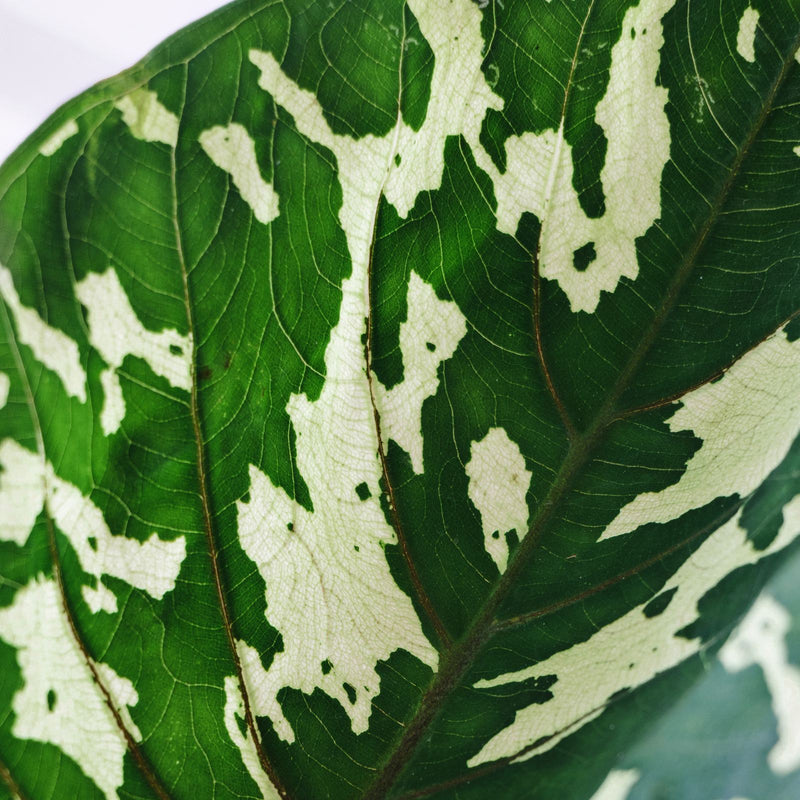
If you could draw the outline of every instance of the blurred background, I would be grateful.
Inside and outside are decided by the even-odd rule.
[[[0,0],[0,163],[60,105],[93,84],[132,65],[167,36],[224,4],[224,0],[138,0],[131,2],[111,0]]]

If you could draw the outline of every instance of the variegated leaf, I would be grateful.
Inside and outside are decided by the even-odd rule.
[[[793,554],[800,531],[800,275],[800,7],[796,0],[551,0],[238,0],[165,42],[139,65],[65,105],[0,168],[0,774],[7,795],[25,798],[276,798],[348,800],[655,797],[670,776],[648,761],[648,748],[687,717],[686,703],[652,724],[697,679],[776,565]],[[774,704],[797,703],[797,675],[786,644],[791,615],[773,592],[760,597],[712,669],[738,675],[759,664]],[[759,775],[787,776],[800,766],[790,718],[777,710],[776,743]],[[712,780],[709,791],[740,791]]]

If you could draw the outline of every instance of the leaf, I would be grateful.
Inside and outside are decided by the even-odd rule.
[[[709,664],[702,678],[624,757],[620,766],[609,775],[608,785],[627,780],[630,786],[626,800],[639,800],[661,796],[703,800],[708,797],[755,797],[796,798],[798,790],[797,700],[800,681],[797,628],[788,615],[798,608],[796,555],[780,569],[722,651],[722,659]]]
[[[0,771],[9,793],[28,798],[471,798],[639,797],[661,773],[644,756],[695,707],[690,688],[777,565],[793,557],[800,528],[800,332],[798,328],[800,8],[791,0],[709,6],[682,0],[535,2],[448,0],[286,4],[240,0],[176,35],[135,67],[64,106],[0,168],[0,289],[4,301],[0,370]]]

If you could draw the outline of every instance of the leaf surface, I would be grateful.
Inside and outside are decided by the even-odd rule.
[[[281,3],[240,0],[169,39],[139,65],[65,105],[0,168],[0,504],[0,778],[25,798],[381,798],[592,797],[596,791],[637,791],[647,724],[686,690],[800,534],[800,401],[798,108],[800,9],[794,0],[712,6],[687,0]]]

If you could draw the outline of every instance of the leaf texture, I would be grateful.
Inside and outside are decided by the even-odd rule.
[[[652,797],[672,777],[647,753],[694,711],[687,699],[652,726],[695,680],[800,535],[800,326],[800,127],[800,7],[795,0],[696,2],[689,0],[431,0],[334,2],[239,0],[171,38],[135,67],[65,105],[0,168],[0,787],[21,798],[145,798],[446,799]],[[786,643],[747,638],[747,616],[714,670],[766,662]],[[751,612],[786,634],[789,616],[764,595]],[[763,767],[765,787],[784,766]]]

